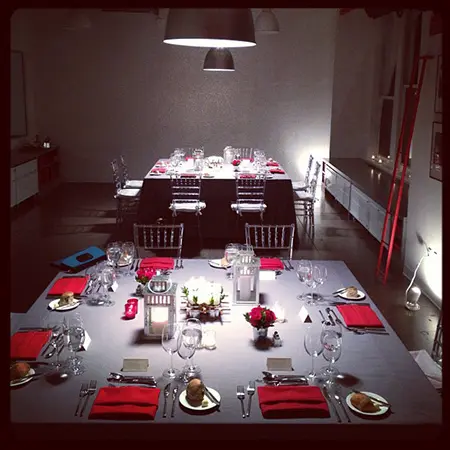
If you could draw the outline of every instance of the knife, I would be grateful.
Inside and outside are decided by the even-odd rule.
[[[22,327],[18,329],[17,332],[21,332],[36,331],[48,331],[52,329],[48,327]]]
[[[333,318],[330,313],[331,309],[332,308],[327,307],[326,310],[327,314],[332,326],[335,326],[336,324]]]
[[[340,289],[339,289],[333,292],[332,291],[332,295],[335,295],[343,292],[347,290],[349,288],[345,287]]]
[[[51,351],[45,355],[46,360],[47,359],[52,357],[57,350],[60,343],[60,341],[62,341],[63,336],[61,333],[55,340],[52,344],[53,345],[53,349],[49,350]]]
[[[212,401],[217,405],[217,410],[220,411],[220,403],[210,391],[205,385],[205,392],[208,398]]]
[[[173,388],[172,395],[172,405],[171,414],[171,418],[173,418],[175,413],[175,403],[178,390],[178,386],[176,386]]]
[[[171,383],[169,383],[165,386],[164,391],[164,405],[163,414],[163,418],[166,418],[167,416],[166,410],[167,406],[167,397],[168,399]]]
[[[325,318],[321,310],[319,310],[319,312],[322,318],[322,324],[327,322],[325,319]]]
[[[60,333],[55,336],[54,337],[53,335],[48,344],[42,352],[41,355],[45,355],[49,350],[53,343],[54,343],[60,338],[62,334]]]
[[[328,402],[332,407],[335,414],[339,423],[343,422],[340,416],[334,403],[333,403],[331,398],[325,386],[323,386],[322,389],[324,395]]]

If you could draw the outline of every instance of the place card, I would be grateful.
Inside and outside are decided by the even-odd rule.
[[[118,285],[117,281],[114,281],[110,288],[113,292],[116,292],[117,290],[119,285]]]
[[[145,358],[141,358],[125,357],[123,360],[123,366],[122,371],[125,372],[147,372],[149,365],[149,361]]]
[[[303,323],[311,323],[312,321],[312,320],[305,306],[302,306],[301,310],[300,308],[299,316],[301,319]]]
[[[85,329],[84,331],[84,341],[80,349],[85,351],[89,349],[88,348],[91,342],[91,339],[87,331]]]
[[[292,366],[292,362],[291,358],[267,358],[267,367],[268,371],[290,371],[294,370]]]
[[[276,272],[271,270],[261,270],[259,273],[259,280],[261,281],[272,280],[276,280]]]

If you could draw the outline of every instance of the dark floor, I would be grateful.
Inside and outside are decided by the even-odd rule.
[[[44,197],[28,200],[11,211],[11,312],[25,313],[59,270],[49,263],[92,245],[102,247],[111,239],[132,240],[132,234],[129,228],[119,234],[115,224],[115,202],[112,196],[112,185],[96,183],[71,183],[62,185]],[[430,353],[440,311],[424,295],[420,300],[421,310],[413,313],[404,308],[404,292],[409,282],[401,273],[401,264],[395,260],[391,266],[390,279],[386,285],[377,280],[375,273],[379,244],[358,222],[352,220],[341,206],[322,192],[320,200],[316,204],[314,238],[308,236],[302,218],[298,217],[299,249],[294,252],[294,259],[343,260],[379,308],[409,350],[425,349]],[[206,249],[191,256],[201,258],[222,257],[225,243],[204,243]],[[25,254],[33,270],[27,270],[27,285],[24,289],[22,272]]]

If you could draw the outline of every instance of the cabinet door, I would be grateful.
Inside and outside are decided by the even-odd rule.
[[[21,178],[16,180],[17,203],[19,203],[34,195],[38,192],[38,176],[37,171],[34,171]]]
[[[333,196],[336,189],[335,185],[336,183],[336,175],[335,173],[329,166],[325,165],[325,187]]]

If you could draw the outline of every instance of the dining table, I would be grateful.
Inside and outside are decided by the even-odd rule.
[[[218,319],[207,319],[203,326],[215,331],[216,347],[211,350],[204,348],[196,350],[194,360],[200,368],[202,382],[220,394],[220,410],[215,409],[199,414],[179,405],[179,394],[185,390],[185,384],[178,380],[179,392],[174,404],[174,416],[163,417],[163,389],[169,381],[162,374],[170,365],[170,355],[164,351],[160,339],[148,340],[144,333],[144,298],[138,298],[138,313],[133,320],[124,320],[124,306],[129,298],[135,298],[136,283],[133,271],[119,272],[117,289],[110,293],[113,306],[92,306],[84,297],[78,307],[69,311],[50,310],[48,292],[55,281],[68,274],[61,272],[53,279],[27,312],[11,326],[11,335],[26,326],[43,326],[56,320],[68,320],[78,313],[91,340],[87,350],[78,351],[86,371],[78,376],[71,375],[59,383],[51,383],[45,373],[50,367],[40,362],[52,362],[39,355],[33,368],[44,374],[27,383],[10,389],[10,417],[12,433],[15,439],[101,439],[154,440],[159,439],[190,440],[242,440],[265,439],[287,440],[392,439],[433,439],[439,437],[442,427],[442,399],[416,363],[400,339],[371,298],[343,261],[313,261],[326,267],[328,275],[324,284],[315,289],[323,299],[310,305],[296,297],[309,290],[288,266],[276,272],[274,277],[261,277],[259,284],[259,305],[270,308],[282,308],[284,320],[269,328],[269,339],[276,331],[280,345],[259,346],[254,340],[252,328],[243,315],[257,304],[235,305],[233,298],[234,280],[227,277],[224,269],[215,267],[206,259],[184,259],[183,268],[169,272],[170,280],[180,288],[192,277],[202,277],[223,286],[227,307]],[[386,330],[385,334],[358,334],[343,328],[341,356],[334,365],[342,373],[359,380],[358,389],[380,395],[392,405],[386,414],[370,417],[356,413],[343,403],[350,420],[339,421],[331,403],[329,417],[289,418],[266,419],[262,415],[257,391],[253,397],[251,416],[243,418],[236,390],[238,385],[247,386],[251,380],[262,387],[262,372],[268,370],[268,358],[291,358],[292,374],[307,374],[311,367],[311,358],[304,349],[304,335],[309,325],[321,326],[322,319],[319,313],[329,306],[338,314],[333,302],[350,302],[333,294],[336,290],[353,285],[365,295],[364,302],[370,305]],[[122,372],[125,358],[148,358],[148,370],[133,375],[153,375],[161,391],[154,420],[105,420],[88,418],[93,399],[89,400],[86,414],[82,417],[74,415],[82,382],[97,381],[97,390],[111,384],[107,379],[110,372]],[[186,318],[181,296],[176,297],[176,322],[183,322]],[[186,361],[174,354],[174,367],[180,370]],[[320,355],[314,363],[317,369],[328,364]],[[340,386],[343,399],[351,392],[350,387]],[[61,354],[62,360],[69,355],[66,348]],[[172,399],[168,398],[168,409],[172,409]],[[339,417],[344,412],[338,409]]]
[[[204,239],[219,240],[228,239],[243,240],[245,223],[260,223],[260,215],[254,213],[246,214],[241,218],[231,208],[231,204],[236,201],[236,186],[235,181],[236,175],[250,175],[256,173],[256,167],[251,163],[243,163],[237,167],[230,164],[223,164],[210,167],[205,164],[202,170],[195,171],[191,159],[174,168],[174,172],[180,175],[187,174],[191,175],[196,174],[201,176],[201,193],[200,200],[206,202],[206,207],[202,212],[200,219],[201,233]],[[168,159],[159,159],[145,176],[141,190],[137,215],[137,222],[143,224],[152,224],[162,217],[168,224],[175,220],[179,222],[190,220],[185,213],[174,219],[169,208],[172,198]],[[267,174],[264,201],[267,206],[263,220],[264,224],[272,224],[285,225],[296,224],[296,218],[292,185],[291,179],[280,164],[276,166],[267,166]],[[192,235],[196,233],[195,227],[188,227],[185,232]]]

